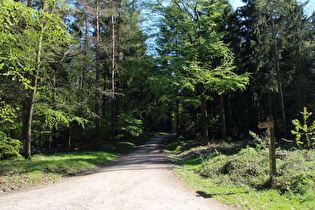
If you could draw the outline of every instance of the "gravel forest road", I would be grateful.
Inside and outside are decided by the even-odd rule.
[[[114,209],[121,210],[126,209],[130,210],[141,209],[146,209],[150,210],[159,209],[179,209],[183,210],[206,209],[234,209],[231,207],[221,203],[211,198],[205,198],[201,197],[195,192],[185,187],[183,183],[175,177],[170,169],[171,166],[165,161],[164,155],[160,148],[160,141],[166,136],[160,136],[152,139],[131,154],[125,156],[110,166],[101,168],[92,174],[77,176],[65,179],[65,180],[54,184],[38,188],[0,195],[0,210],[27,209],[39,209],[43,210],[52,209],[74,209],[78,210],[85,209]]]

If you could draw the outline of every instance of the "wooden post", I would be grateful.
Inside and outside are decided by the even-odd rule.
[[[272,116],[268,116],[270,117],[267,117],[267,122],[259,122],[258,124],[258,128],[263,129],[267,128],[267,130],[269,141],[269,157],[270,175],[270,181],[272,182],[274,176],[276,176],[276,167],[275,148],[275,139],[274,124],[274,120]]]

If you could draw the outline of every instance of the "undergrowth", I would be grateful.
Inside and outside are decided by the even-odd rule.
[[[228,143],[212,145],[206,148],[201,146],[188,148],[186,141],[171,141],[171,143],[166,143],[165,149],[170,158],[172,158],[183,166],[176,169],[178,175],[186,181],[193,187],[203,196],[213,197],[232,205],[245,209],[314,209],[315,203],[315,150],[277,150],[277,170],[278,174],[272,183],[269,182],[269,173],[268,150],[265,146],[261,144],[244,147],[243,143],[235,143],[228,145]],[[172,147],[167,146],[172,144]]]

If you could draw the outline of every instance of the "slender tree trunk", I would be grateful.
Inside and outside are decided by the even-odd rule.
[[[278,52],[277,43],[278,42],[274,41],[274,56],[276,72],[277,81],[279,98],[280,104],[281,114],[281,118],[283,131],[285,136],[287,136],[286,115],[285,112],[284,98],[283,95],[282,84],[280,76],[280,70],[278,56]],[[272,18],[272,25],[273,37],[275,41],[276,39],[276,37],[274,23],[273,16]]]
[[[180,135],[180,124],[179,126],[180,122],[180,118],[179,114],[180,110],[179,100],[177,98],[176,101],[176,134],[178,138]]]
[[[114,141],[115,141],[116,137],[116,127],[115,123],[116,121],[115,102],[115,65],[116,67],[115,58],[115,47],[116,49],[115,42],[115,20],[114,15],[111,15],[111,19],[112,39],[112,46],[111,65],[111,140]]]
[[[100,75],[100,60],[99,43],[100,35],[99,16],[99,1],[97,0],[96,3],[96,30],[96,40],[95,47],[96,59],[95,72],[96,76],[95,81],[95,114],[97,115],[95,119],[95,144],[94,146],[96,150],[99,147],[100,143],[100,87],[99,83]]]
[[[27,159],[31,159],[31,129],[33,113],[34,106],[36,93],[37,91],[37,75],[33,77],[32,82],[32,86],[35,88],[32,90],[30,90],[30,94],[29,95],[26,99],[25,107],[26,111],[23,126],[23,137],[25,145],[24,146],[24,157]]]
[[[108,67],[107,62],[106,64],[103,69],[104,69],[103,80],[104,80],[103,85],[103,90],[106,92],[108,92],[109,88],[108,86],[109,76],[108,77],[111,67]],[[103,96],[102,99],[102,119],[106,119],[107,117],[108,112],[108,108],[110,105],[110,103],[108,103],[108,98],[107,96]]]
[[[267,102],[268,109],[266,110],[268,110],[267,113],[268,117],[270,115],[272,115],[274,114],[273,105],[273,99],[271,91],[269,90],[266,98]]]
[[[228,131],[232,129],[232,126],[233,122],[232,124],[233,119],[232,112],[231,95],[229,92],[227,95],[227,111],[226,109],[227,117],[227,134],[228,132]]]
[[[227,139],[226,121],[225,111],[224,102],[224,95],[221,94],[220,97],[220,103],[221,119],[221,126],[222,138],[225,142]]]
[[[298,80],[297,81],[296,95],[297,101],[297,106],[299,110],[303,110],[303,107],[305,107],[305,86],[303,82],[302,76],[302,72],[301,65],[302,67],[301,58],[301,51],[299,46],[296,55],[297,59],[296,68]]]
[[[85,27],[84,44],[84,58],[85,62],[87,59],[87,55],[88,41],[88,26],[87,21],[88,23],[87,16],[86,14],[85,19]],[[81,88],[84,92],[85,84],[85,77],[86,73],[88,70],[88,65],[84,64],[82,67],[81,78]]]
[[[202,127],[202,142],[204,145],[208,145],[209,144],[209,140],[208,123],[208,116],[206,106],[205,91],[201,91],[200,97],[201,109]]]
[[[41,67],[42,45],[43,37],[43,33],[46,29],[47,23],[42,27],[38,42],[36,60],[37,65],[35,71],[35,75],[32,76],[32,90],[30,90],[30,93],[26,99],[26,114],[24,119],[23,138],[24,136],[25,146],[25,153],[24,155],[26,159],[31,159],[31,128],[32,124],[33,112],[36,94],[37,93],[38,81],[39,72]]]
[[[72,125],[70,125],[69,128],[69,133],[67,145],[68,149],[71,150],[75,147],[74,146],[72,142]]]
[[[31,126],[33,111],[33,104],[35,100],[36,89],[34,85],[35,84],[37,83],[37,78],[32,78],[32,84],[34,88],[33,90],[30,90],[30,92],[26,99],[25,100],[24,108],[25,110],[24,122],[23,123],[22,136],[24,140],[24,157],[27,159],[31,159]],[[27,7],[32,7],[32,0],[28,0],[27,3]]]
[[[25,103],[26,113],[23,125],[23,136],[25,143],[24,152],[24,157],[27,159],[31,159],[31,136],[32,124],[33,112],[37,90],[38,82],[38,77],[40,66],[41,58],[42,38],[43,37],[41,37],[38,48],[39,47],[37,55],[37,66],[35,74],[32,78],[32,85],[33,89],[31,90],[30,91],[29,95],[26,99],[26,105]]]

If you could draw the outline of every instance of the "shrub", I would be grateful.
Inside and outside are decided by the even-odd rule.
[[[297,145],[301,148],[314,148],[315,132],[315,122],[314,120],[311,124],[309,121],[309,118],[312,114],[312,112],[308,112],[306,107],[305,106],[302,113],[301,111],[301,113],[303,117],[303,121],[302,123],[297,119],[292,120],[292,123],[295,127],[295,129],[290,131],[294,136],[295,134],[295,141]],[[286,139],[283,139],[286,141],[292,142],[294,142]]]
[[[258,187],[264,184],[268,177],[268,163],[267,150],[259,150],[251,147],[247,147],[236,154],[228,156],[226,155],[222,155],[209,159],[203,163],[204,167],[200,168],[199,173],[204,176],[216,177],[224,175],[228,175],[231,180],[238,185],[248,185],[254,187]]]
[[[138,136],[143,133],[142,124],[143,124],[141,120],[135,118],[132,113],[123,113],[118,116],[117,129],[119,133],[117,137],[120,139],[132,136]]]
[[[0,160],[10,159],[14,159],[15,158],[20,157],[19,150],[20,152],[21,146],[21,142],[18,140],[7,137],[6,133],[14,128],[13,123],[14,125],[14,120],[16,117],[15,113],[17,109],[16,109],[9,105],[4,101],[0,98],[0,150]]]
[[[313,194],[313,198],[314,200],[315,186],[315,150],[297,150],[289,152],[283,151],[286,156],[278,161],[278,176],[275,181],[274,187],[278,189],[283,193],[291,193],[303,195],[309,194]]]
[[[22,156],[19,153],[19,152],[21,148],[21,143],[19,140],[8,138],[4,133],[0,132],[0,160],[13,159],[20,157]]]
[[[243,149],[237,154],[228,156],[224,155],[209,158],[208,160],[204,161],[197,171],[204,176],[215,178],[222,177],[226,177],[235,184],[241,186],[247,185],[254,188],[261,189],[266,187],[268,183],[269,174],[268,153],[267,148],[263,149],[260,149],[249,147]],[[277,176],[274,180],[271,187],[277,189],[280,193],[293,194],[298,194],[305,197],[305,199],[315,199],[314,193],[315,193],[315,150],[299,150],[293,151],[277,150],[277,154],[281,156],[281,159],[277,159]]]

